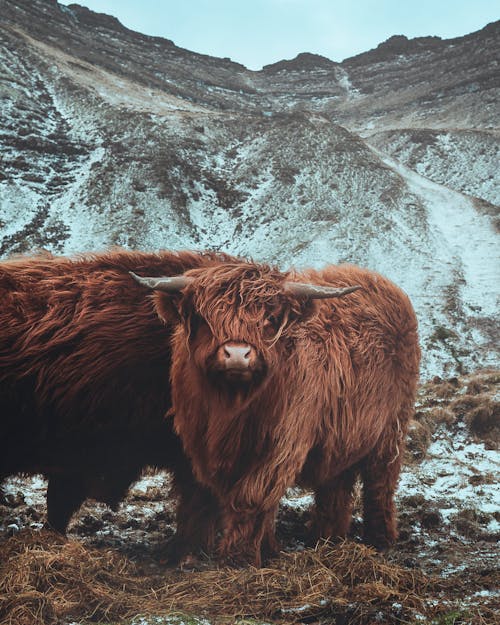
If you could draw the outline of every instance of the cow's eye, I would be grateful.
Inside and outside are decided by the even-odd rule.
[[[274,315],[268,315],[264,322],[264,327],[269,329],[276,330],[280,327],[281,323],[281,319],[278,316]]]
[[[205,323],[204,318],[199,315],[195,313],[191,313],[189,316],[188,322],[191,336],[194,336]]]

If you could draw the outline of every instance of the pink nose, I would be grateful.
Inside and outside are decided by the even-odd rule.
[[[254,350],[250,345],[242,343],[235,343],[227,343],[221,346],[218,354],[226,369],[237,370],[247,370],[255,359],[255,354]]]

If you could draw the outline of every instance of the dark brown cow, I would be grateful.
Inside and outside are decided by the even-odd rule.
[[[360,475],[364,489],[364,535],[367,542],[383,548],[396,538],[394,499],[407,425],[413,410],[420,355],[415,314],[407,296],[384,276],[352,266],[331,266],[323,270],[285,274],[260,264],[230,262],[188,271],[183,277],[138,280],[157,291],[156,306],[160,317],[169,323],[179,320],[173,338],[171,375],[174,423],[193,466],[196,478],[216,495],[221,510],[219,522],[214,514],[210,522],[223,530],[218,547],[221,557],[260,564],[262,553],[275,549],[274,520],[279,501],[288,486],[296,483],[315,489],[315,506],[312,529],[313,537],[344,537],[350,525],[352,492],[355,479]]]
[[[0,263],[0,404],[1,423],[0,480],[13,473],[42,473],[48,477],[48,522],[54,529],[64,532],[71,516],[86,497],[93,497],[115,506],[146,465],[174,469],[186,495],[179,506],[179,523],[188,540],[204,540],[199,520],[205,518],[211,497],[193,485],[190,466],[165,414],[171,404],[168,378],[170,361],[170,332],[156,314],[152,303],[129,274],[131,270],[154,275],[177,273],[206,264],[219,264],[230,257],[215,254],[173,253],[144,254],[117,251],[73,259],[44,256],[13,259]]]

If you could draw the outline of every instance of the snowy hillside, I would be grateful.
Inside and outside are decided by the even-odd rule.
[[[130,32],[113,19],[74,5],[63,7],[53,0],[3,0],[0,33],[0,157],[0,254],[28,253],[41,247],[63,254],[102,249],[110,245],[146,249],[171,248],[219,249],[288,267],[319,266],[332,262],[353,262],[376,269],[393,279],[411,295],[419,317],[424,355],[423,377],[497,364],[498,327],[496,318],[500,279],[498,244],[498,81],[494,70],[498,61],[499,23],[456,40],[393,38],[376,49],[339,64],[307,53],[252,73],[236,63],[183,51],[171,42]]]

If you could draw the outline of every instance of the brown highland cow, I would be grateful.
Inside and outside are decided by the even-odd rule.
[[[158,291],[155,298],[157,313],[168,324],[178,324],[173,335],[171,380],[174,424],[194,469],[195,477],[216,496],[219,509],[206,510],[207,536],[214,537],[221,530],[218,553],[223,559],[260,565],[262,554],[275,550],[274,523],[278,504],[287,487],[295,483],[315,489],[312,537],[345,537],[350,525],[353,484],[358,476],[362,479],[364,502],[364,539],[382,549],[397,538],[393,497],[398,480],[407,425],[413,410],[420,356],[415,315],[408,297],[385,277],[353,266],[331,266],[321,271],[282,273],[263,265],[231,261],[189,270],[183,276],[160,278],[136,277],[143,284]]]
[[[65,531],[71,516],[88,496],[115,506],[146,465],[174,469],[176,482],[182,483],[182,494],[178,514],[179,541],[186,540],[192,549],[203,543],[204,504],[210,505],[211,494],[194,484],[189,463],[165,413],[170,407],[169,369],[171,357],[170,331],[156,314],[151,300],[129,274],[131,270],[153,275],[181,273],[194,267],[217,264],[230,259],[224,255],[165,252],[156,254],[117,251],[72,259],[54,257],[48,254],[32,258],[17,258],[0,263],[0,403],[1,427],[0,480],[13,473],[41,473],[48,477],[48,524],[60,532]]]

